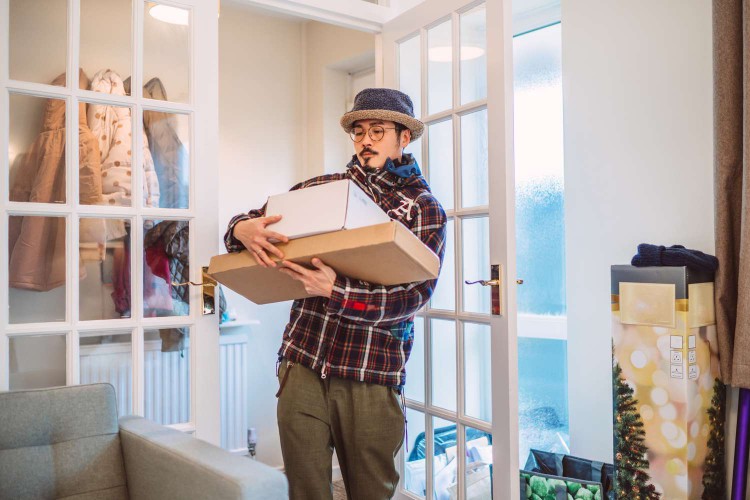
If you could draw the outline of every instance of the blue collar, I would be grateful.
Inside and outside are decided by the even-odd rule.
[[[388,172],[400,178],[405,179],[414,176],[421,176],[421,171],[413,155],[408,153],[404,153],[400,162],[394,162],[391,158],[387,158],[383,170]],[[370,170],[364,168],[361,164],[356,154],[354,154],[348,168],[355,164],[360,166],[364,170]]]
[[[406,153],[402,155],[402,161],[398,165],[388,157],[384,168],[388,171],[402,178],[407,178],[413,175],[421,175],[421,171],[413,155]]]

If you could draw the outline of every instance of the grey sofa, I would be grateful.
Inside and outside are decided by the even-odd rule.
[[[81,500],[104,499],[256,499],[271,500],[287,498],[287,482],[282,472],[245,457],[232,455],[224,450],[180,432],[138,417],[124,417],[118,421],[114,388],[109,383],[48,389],[0,393],[0,499],[59,498]]]

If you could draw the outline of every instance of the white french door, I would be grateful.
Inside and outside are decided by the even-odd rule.
[[[515,304],[514,180],[512,142],[512,52],[510,2],[451,0],[430,0],[386,23],[379,38],[378,83],[403,90],[413,98],[416,113],[428,127],[424,136],[406,150],[416,156],[433,191],[448,213],[447,246],[441,277],[429,305],[416,317],[415,346],[407,366],[407,446],[402,452],[398,498],[519,499],[517,364]]]
[[[218,252],[217,181],[214,169],[218,156],[218,1],[73,0],[1,0],[0,9],[0,241],[0,391],[107,381],[115,386],[120,414],[138,414],[219,444],[219,359],[218,314],[203,315],[201,287],[173,283],[202,282],[201,266]]]

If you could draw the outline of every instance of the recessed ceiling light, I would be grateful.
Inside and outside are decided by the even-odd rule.
[[[446,46],[437,46],[429,49],[428,56],[430,62],[450,62],[452,59],[453,51],[452,47]],[[485,49],[475,46],[462,46],[460,59],[465,61],[479,58],[485,54]]]
[[[166,5],[158,4],[152,6],[149,10],[149,14],[156,19],[167,23],[187,26],[189,23],[189,12],[188,10]]]

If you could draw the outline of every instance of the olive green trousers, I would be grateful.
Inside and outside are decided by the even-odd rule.
[[[395,458],[403,443],[405,422],[398,392],[390,387],[331,377],[322,380],[319,374],[301,365],[282,360],[278,373],[279,383],[277,414],[284,465],[289,484],[290,500],[332,500],[332,454],[335,448],[349,500],[385,500],[394,495],[399,479]]]

